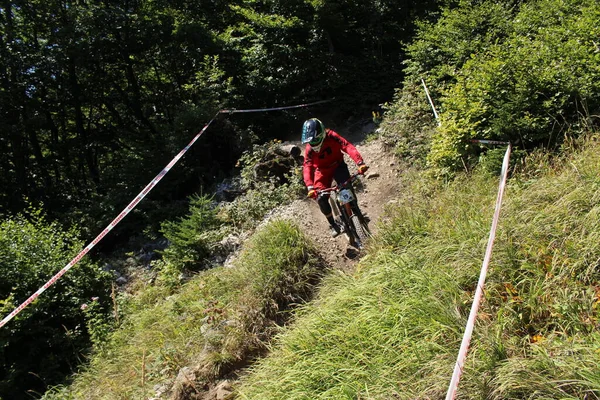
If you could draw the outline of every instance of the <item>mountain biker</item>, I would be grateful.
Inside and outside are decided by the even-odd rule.
[[[312,118],[304,121],[302,132],[302,143],[306,144],[303,168],[303,176],[308,192],[308,197],[316,199],[320,209],[329,223],[332,237],[339,235],[341,231],[340,226],[335,222],[327,195],[319,195],[319,191],[331,187],[333,179],[340,184],[350,179],[350,174],[342,152],[346,152],[357,165],[359,174],[364,174],[368,168],[356,147],[334,131],[325,127],[319,119]]]

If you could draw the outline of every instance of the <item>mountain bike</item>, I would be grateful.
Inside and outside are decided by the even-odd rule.
[[[320,190],[318,195],[329,195],[329,199],[333,212],[334,216],[341,224],[344,233],[348,239],[351,246],[360,249],[364,246],[371,234],[368,225],[368,219],[364,216],[359,207],[355,191],[352,184],[357,180],[360,174],[356,173],[351,176],[347,181],[327,189]]]

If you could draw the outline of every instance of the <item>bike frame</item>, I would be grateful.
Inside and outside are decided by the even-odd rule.
[[[346,182],[339,184],[330,188],[319,191],[319,195],[329,195],[329,199],[334,215],[339,218],[344,227],[344,231],[351,245],[359,249],[363,247],[366,240],[370,233],[367,222],[364,217],[359,207],[356,195],[352,183],[358,179],[359,173],[352,175]],[[348,193],[343,190],[348,190],[351,194],[352,200],[348,200]]]

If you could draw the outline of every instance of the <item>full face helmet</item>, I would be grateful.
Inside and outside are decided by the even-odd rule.
[[[315,152],[319,152],[323,143],[325,136],[325,128],[323,124],[319,119],[315,118],[310,119],[305,121],[303,125],[302,134],[302,143],[304,144],[309,143],[311,147]]]

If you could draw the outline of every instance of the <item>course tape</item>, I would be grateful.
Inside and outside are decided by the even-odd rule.
[[[507,145],[510,143],[508,142],[501,141],[487,140],[474,139],[470,141],[474,143],[488,144],[497,145]]]
[[[228,109],[220,110],[219,113],[248,113],[257,112],[276,111],[290,109],[307,107],[313,105],[325,103],[333,101],[333,99],[324,100],[315,102],[291,106],[276,107],[272,108],[252,109],[240,109],[242,110],[234,109]]]
[[[192,140],[186,147],[182,149],[162,171],[142,190],[111,223],[91,242],[74,258],[62,269],[56,274],[39,289],[0,322],[0,329],[26,307],[36,299],[47,289],[51,286],[76,264],[95,246],[127,215],[132,211],[135,207],[158,183],[191,147],[206,130],[211,123],[213,122],[217,115],[214,116]]]
[[[495,206],[495,210],[493,218],[486,250],[477,286],[470,313],[454,369],[452,377],[445,400],[452,400],[455,398],[459,382],[463,369],[476,319],[484,288],[485,281],[494,243],[504,191],[506,184],[509,161],[512,148],[509,142],[504,158],[502,167],[501,178]]]
[[[438,126],[441,126],[441,124],[438,113],[437,112],[435,106],[431,97],[429,91],[423,78],[421,78],[421,81],[425,91],[427,97],[434,114],[435,118],[438,123]]]
[[[291,106],[262,109],[230,110],[219,110],[215,115],[190,142],[187,146],[180,151],[172,160],[123,210],[109,225],[72,260],[26,300],[5,317],[0,323],[0,329],[25,308],[34,301],[47,289],[57,281],[76,264],[94,247],[127,215],[133,210],[136,206],[159,182],[193,145],[202,135],[216,118],[220,113],[233,113],[254,112],[280,110],[305,107],[312,105],[328,102],[333,100],[325,100],[316,102]]]

